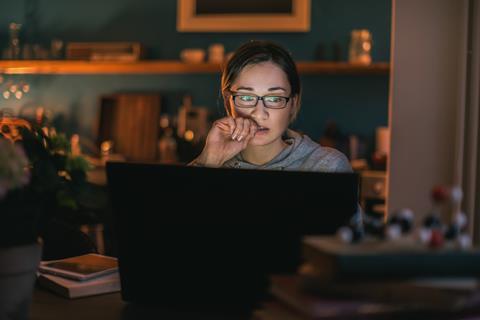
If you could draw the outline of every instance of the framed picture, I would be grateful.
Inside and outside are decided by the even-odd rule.
[[[310,10],[311,0],[200,0],[177,0],[177,31],[182,32],[306,32],[310,30]]]

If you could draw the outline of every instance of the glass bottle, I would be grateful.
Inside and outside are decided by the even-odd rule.
[[[365,29],[358,29],[356,30],[352,30],[351,34],[351,38],[349,48],[349,62],[356,64],[362,64],[369,65],[372,61],[371,55],[372,43],[372,36],[369,30]]]
[[[165,114],[160,117],[160,136],[158,142],[158,158],[159,162],[164,163],[168,163],[172,164],[178,162],[177,147],[177,142],[174,136],[174,130],[172,124],[172,120],[169,116]]]
[[[17,23],[12,22],[9,26],[9,41],[8,54],[8,58],[13,59],[19,59],[20,57],[21,50],[20,45],[20,32],[22,25]]]

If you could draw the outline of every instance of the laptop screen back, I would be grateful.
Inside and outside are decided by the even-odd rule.
[[[122,296],[124,300],[143,303],[192,304],[235,304],[241,301],[245,304],[256,301],[267,291],[268,275],[295,272],[301,262],[301,239],[303,235],[320,234],[332,234],[342,225],[346,224],[357,210],[358,196],[358,175],[353,173],[332,173],[221,169],[150,164],[110,162],[107,166],[108,183],[116,223],[119,251],[119,265],[122,284]]]

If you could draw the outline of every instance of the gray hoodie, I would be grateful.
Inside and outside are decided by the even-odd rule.
[[[256,169],[286,170],[303,171],[340,172],[353,172],[348,160],[344,154],[332,148],[323,147],[311,140],[308,136],[300,134],[292,130],[287,130],[285,142],[289,145],[284,149],[275,157],[267,163],[262,165],[255,165],[245,161],[242,157],[240,153],[235,156],[231,159],[224,163],[223,167],[233,168]]]

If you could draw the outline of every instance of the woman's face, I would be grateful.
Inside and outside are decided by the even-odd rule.
[[[265,107],[263,100],[258,100],[256,107],[242,108],[235,106],[232,95],[267,96],[290,97],[291,93],[291,88],[285,72],[278,66],[271,62],[265,62],[258,64],[245,66],[231,86],[230,90],[232,94],[228,98],[229,107],[233,118],[238,116],[251,119],[255,121],[259,127],[254,138],[250,141],[249,145],[262,146],[268,145],[280,139],[287,128],[294,110],[297,97],[289,99],[285,107],[281,109],[274,109]]]

